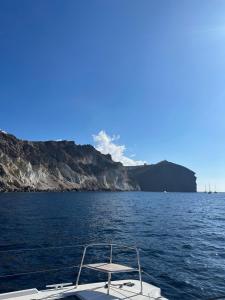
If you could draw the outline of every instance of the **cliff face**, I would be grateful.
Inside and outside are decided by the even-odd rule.
[[[0,191],[19,191],[66,190],[135,190],[139,189],[138,185],[128,177],[127,170],[123,167],[121,163],[117,163],[112,160],[110,155],[104,155],[99,152],[93,147],[89,145],[77,145],[72,141],[58,141],[35,142],[19,140],[14,136],[0,131]]]
[[[197,187],[196,184],[196,178],[194,172],[180,165],[175,164],[167,161],[163,161],[156,164],[140,166],[136,167],[127,167],[129,176],[134,179],[140,186],[141,190],[146,191],[155,191],[160,192],[164,191],[173,192],[196,192]]]
[[[182,166],[166,161],[161,162],[156,164],[132,167],[123,167],[122,163],[117,163],[112,160],[110,155],[103,155],[90,145],[77,145],[72,141],[57,141],[35,142],[19,140],[14,136],[0,131],[0,191],[38,191],[53,190],[57,191],[68,190],[108,190],[112,191],[119,190],[123,191],[128,190],[158,191],[179,192],[196,192],[196,178],[194,172]]]

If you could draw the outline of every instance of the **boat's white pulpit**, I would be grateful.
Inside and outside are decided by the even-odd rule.
[[[120,264],[113,263],[113,258],[112,260],[113,252],[113,246],[119,246],[116,244],[111,243],[107,244],[103,243],[101,244],[91,244],[84,247],[84,249],[78,274],[76,282],[76,287],[78,287],[82,268],[86,268],[97,271],[105,273],[109,274],[108,275],[107,293],[108,295],[110,291],[111,279],[112,274],[119,273],[138,272],[139,274],[140,288],[140,294],[142,294],[142,280],[141,271],[142,273],[140,261],[139,251],[137,247],[132,247],[122,246],[122,247],[133,250],[136,252],[137,258],[137,268],[135,268],[127,266]],[[84,264],[84,261],[87,249],[94,246],[109,246],[110,248],[110,255],[109,262],[101,263],[88,264]]]

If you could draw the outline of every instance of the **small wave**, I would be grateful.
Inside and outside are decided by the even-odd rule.
[[[188,249],[189,250],[193,249],[193,246],[189,244],[186,244],[181,247],[184,249]]]

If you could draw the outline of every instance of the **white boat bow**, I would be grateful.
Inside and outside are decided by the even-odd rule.
[[[45,300],[63,299],[68,300],[117,300],[121,299],[142,300],[168,300],[162,296],[160,288],[142,281],[142,272],[138,248],[122,246],[136,251],[137,259],[137,266],[136,268],[120,264],[113,262],[113,247],[117,246],[119,245],[111,243],[109,244],[92,244],[85,246],[79,268],[76,284],[68,283],[62,283],[46,286],[45,290],[30,289],[0,294],[0,300],[14,299],[17,300],[36,300],[40,299]],[[88,249],[97,246],[109,246],[110,250],[110,256],[108,262],[89,264],[85,264],[85,256]],[[106,273],[108,277],[106,282],[102,282],[85,284],[79,284],[81,273],[83,268],[87,268],[94,271]],[[130,272],[137,272],[139,275],[139,280],[122,280],[112,281],[113,274],[124,273]]]

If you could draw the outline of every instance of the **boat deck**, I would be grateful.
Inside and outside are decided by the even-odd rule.
[[[35,300],[39,299],[52,300],[58,299],[73,300],[81,299],[82,300],[115,300],[120,299],[143,300],[168,300],[161,296],[161,289],[145,282],[143,282],[143,292],[141,296],[140,291],[140,282],[137,280],[121,280],[117,281],[112,281],[110,287],[110,293],[111,294],[107,295],[107,289],[106,282],[95,283],[80,285],[76,288],[75,286],[69,286],[56,289],[52,288],[40,291],[33,289],[2,294],[0,296],[0,300],[7,300],[11,299],[18,300]]]

